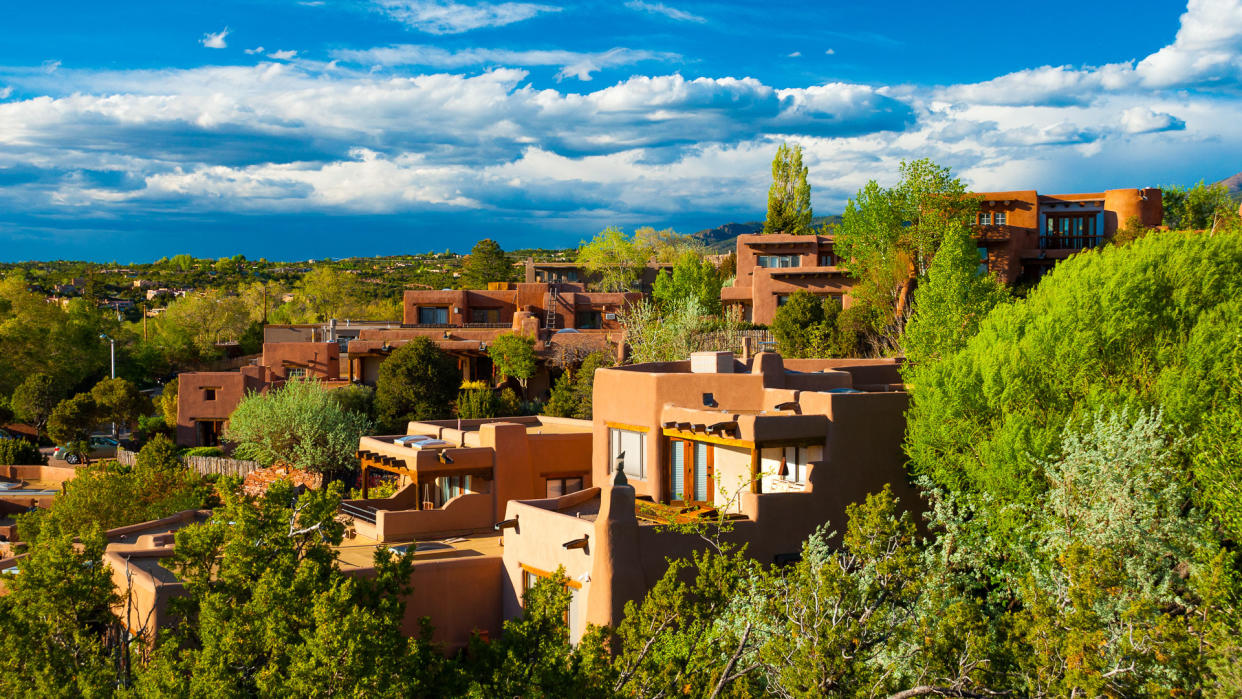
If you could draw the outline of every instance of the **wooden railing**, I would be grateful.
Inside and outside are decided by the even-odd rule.
[[[1093,248],[1103,244],[1104,240],[1103,236],[1089,235],[1040,235],[1040,249],[1049,250],[1058,250],[1071,249],[1076,250]]]

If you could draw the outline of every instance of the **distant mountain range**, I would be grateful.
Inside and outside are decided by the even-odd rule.
[[[743,223],[731,222],[714,228],[702,230],[692,234],[691,237],[701,241],[712,251],[722,253],[733,251],[736,247],[736,240],[739,235],[759,233],[763,228],[763,221],[756,221]],[[812,222],[815,227],[826,223],[837,224],[842,220],[840,215],[813,217]]]

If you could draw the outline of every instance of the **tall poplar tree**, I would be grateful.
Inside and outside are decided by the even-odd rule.
[[[810,187],[807,181],[807,168],[802,165],[802,148],[798,145],[782,144],[778,149],[772,164],[773,181],[769,191],[767,215],[763,230],[763,234],[780,233],[804,235],[811,233],[812,209],[810,198]]]

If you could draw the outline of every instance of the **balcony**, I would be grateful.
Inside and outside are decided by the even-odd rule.
[[[1044,250],[1080,250],[1098,247],[1104,243],[1104,237],[1096,235],[1041,235],[1039,239],[1039,249]]]

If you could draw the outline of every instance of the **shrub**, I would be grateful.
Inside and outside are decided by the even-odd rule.
[[[24,439],[16,438],[12,439],[0,439],[0,465],[47,465],[47,459],[39,450],[36,445]]]
[[[523,403],[515,391],[511,388],[505,388],[500,393],[496,400],[495,412],[497,417],[501,417],[518,416],[524,414]]]
[[[456,402],[457,416],[462,419],[472,419],[496,417],[497,399],[491,388],[484,381],[464,382]]]
[[[404,433],[407,422],[415,420],[443,419],[451,416],[453,403],[461,378],[454,361],[428,338],[419,337],[396,349],[380,366],[375,398],[376,419],[381,428],[388,434]]]
[[[225,456],[224,450],[219,447],[211,446],[201,446],[187,449],[184,453],[184,456],[215,457],[221,457]]]
[[[154,437],[140,449],[137,455],[135,468],[142,469],[167,469],[179,467],[182,463],[179,454],[179,449],[172,440],[160,433]]]

